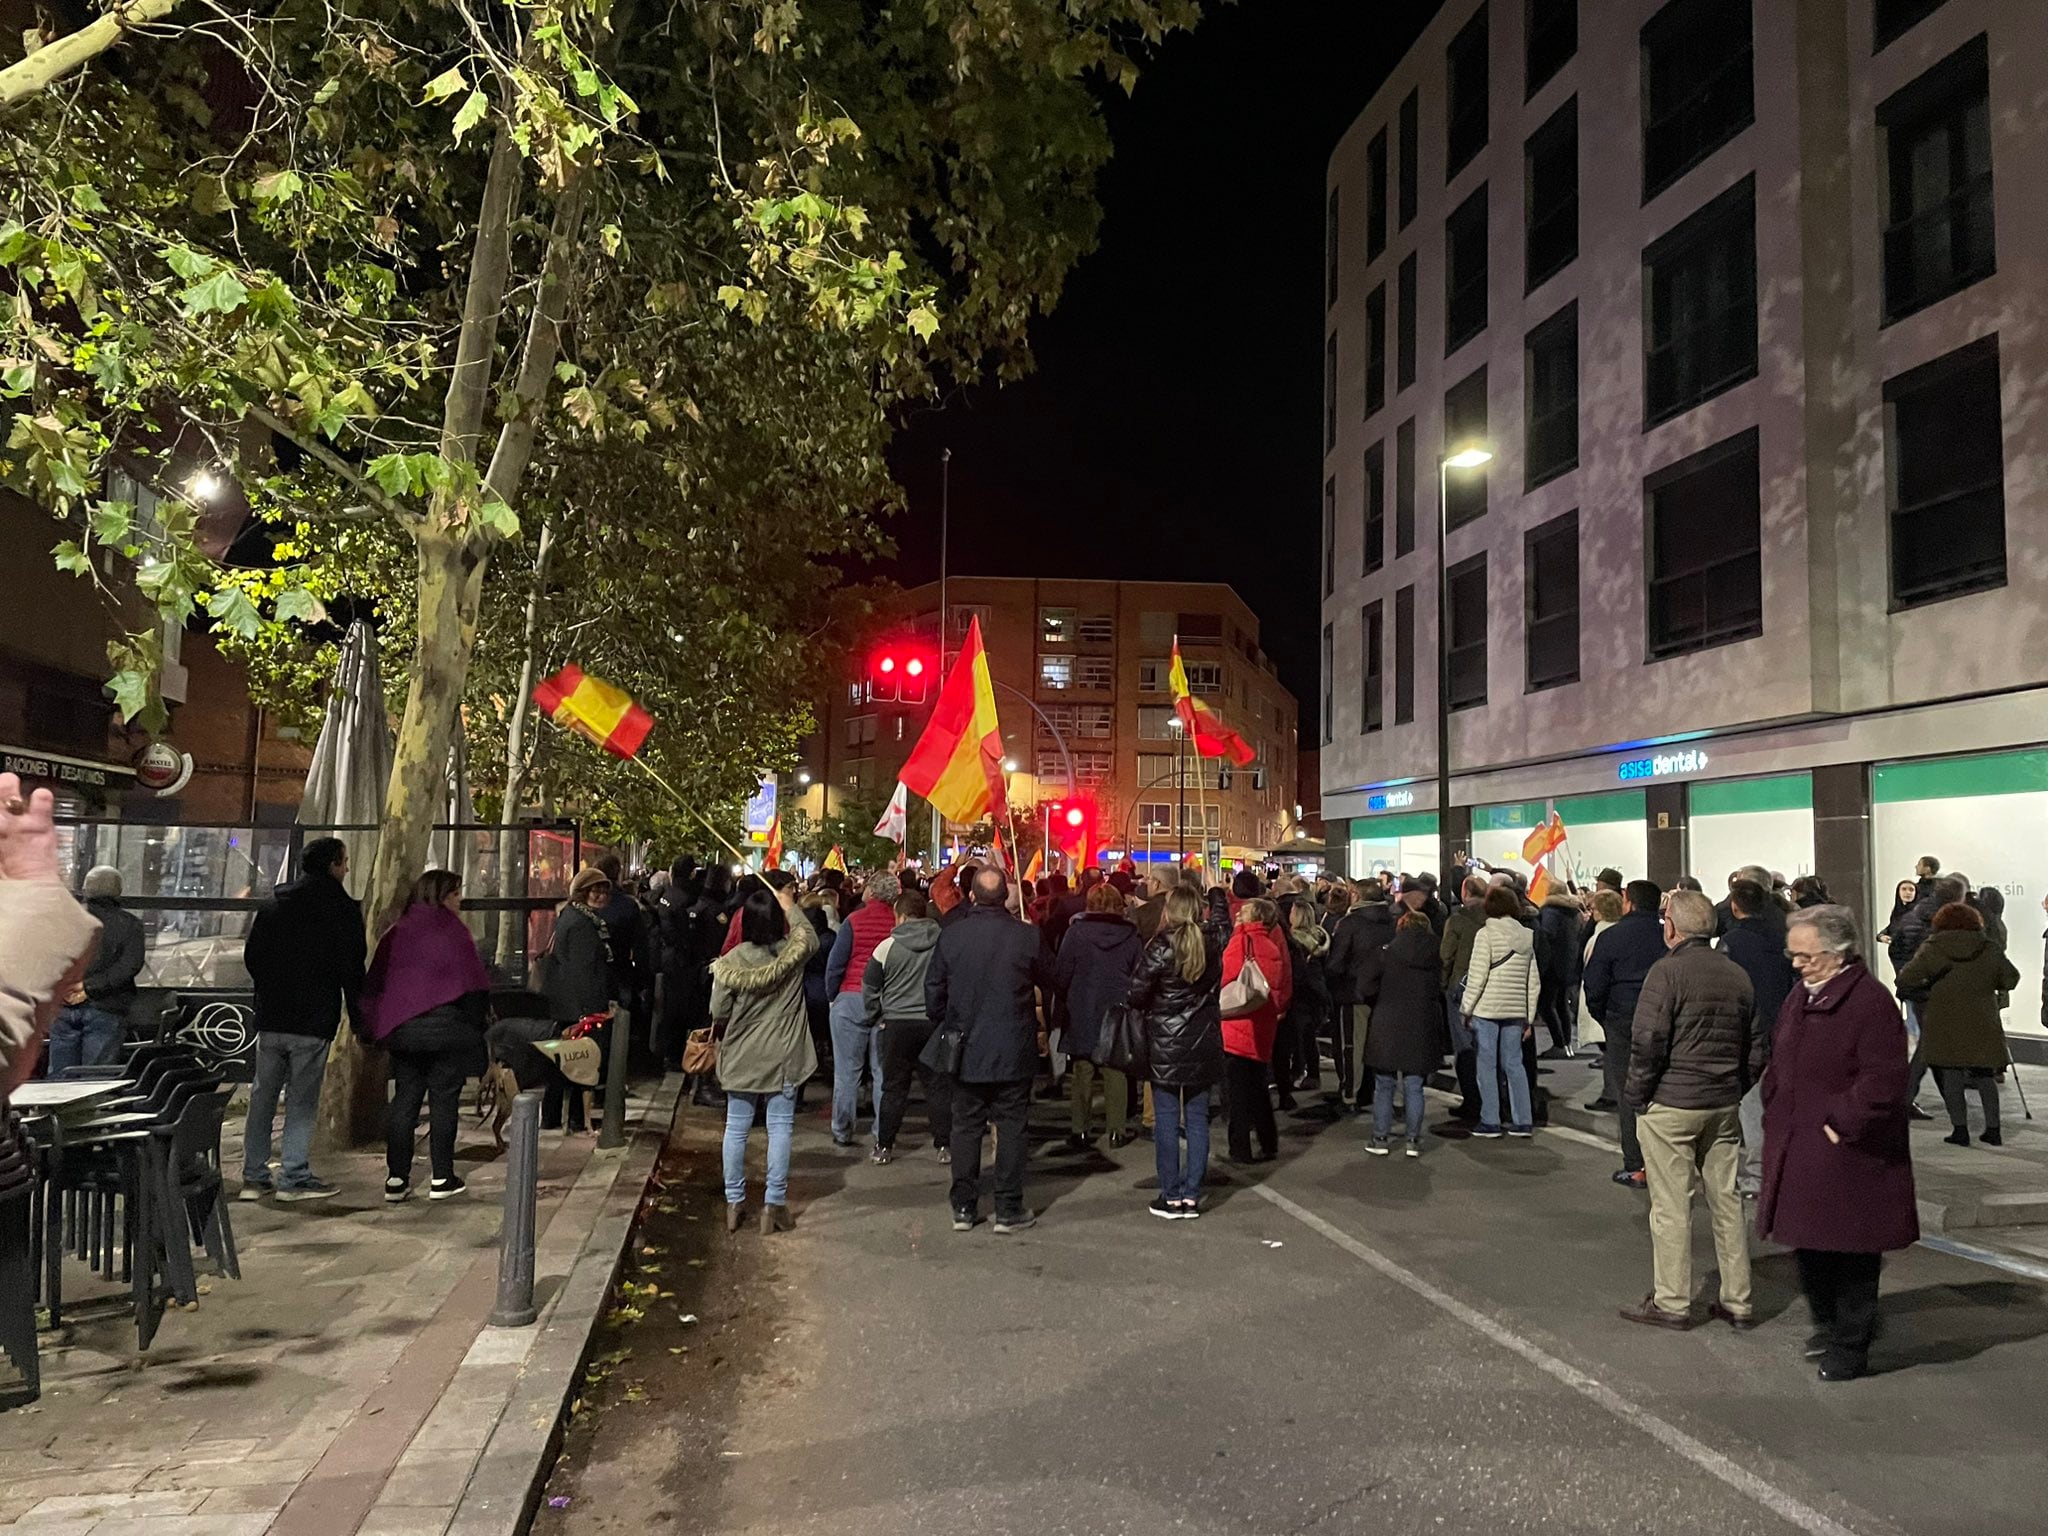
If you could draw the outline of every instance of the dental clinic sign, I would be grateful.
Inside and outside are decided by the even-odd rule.
[[[1397,790],[1370,796],[1366,805],[1371,813],[1410,807],[1414,804],[1415,796],[1413,790]]]
[[[1618,777],[1622,782],[1629,783],[1692,774],[1702,771],[1708,766],[1710,756],[1702,749],[1686,749],[1671,753],[1626,760],[1618,765]]]

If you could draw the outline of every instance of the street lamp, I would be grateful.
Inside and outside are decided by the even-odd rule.
[[[800,768],[796,775],[799,785],[808,786],[812,781],[812,776],[808,768]]]
[[[1439,878],[1449,878],[1448,823],[1451,797],[1450,744],[1450,650],[1448,624],[1447,511],[1449,470],[1475,470],[1490,462],[1494,454],[1482,443],[1472,443],[1439,457],[1440,492],[1436,528],[1437,598],[1436,638],[1437,642],[1437,817],[1439,825]]]

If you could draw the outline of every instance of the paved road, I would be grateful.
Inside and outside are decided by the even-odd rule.
[[[536,1532],[989,1533],[1271,1533],[1784,1533],[2039,1533],[2048,1527],[2041,1386],[2048,1378],[2048,1287],[1921,1248],[1893,1260],[1885,1276],[1889,1328],[1871,1380],[1827,1386],[1800,1353],[1807,1326],[1787,1256],[1765,1253],[1757,1267],[1764,1327],[1741,1337],[1718,1325],[1680,1336],[1623,1324],[1613,1310],[1649,1287],[1645,1200],[1608,1183],[1612,1155],[1583,1137],[1541,1132],[1533,1142],[1431,1142],[1421,1162],[1363,1157],[1359,1124],[1285,1123],[1283,1160],[1221,1191],[1196,1224],[1149,1218],[1150,1144],[1080,1160],[1043,1147],[1031,1162],[1040,1227],[1014,1238],[949,1230],[942,1170],[924,1148],[881,1170],[832,1150],[810,1114],[801,1123],[795,1235],[723,1239],[709,1128],[698,1128],[647,1234],[649,1286],[675,1288],[626,1327],[570,1443]]]

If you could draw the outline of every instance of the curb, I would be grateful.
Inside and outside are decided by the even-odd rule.
[[[536,1247],[536,1277],[565,1277],[529,1328],[484,1328],[442,1399],[474,1410],[478,1397],[502,1399],[502,1408],[474,1461],[445,1536],[521,1536],[532,1517],[559,1446],[562,1425],[608,1297],[622,1267],[635,1218],[678,1108],[684,1079],[681,1073],[666,1074],[622,1149],[595,1154]],[[558,1233],[585,1229],[577,1213],[592,1213],[585,1238],[548,1241]],[[508,1384],[500,1384],[504,1366],[516,1360],[518,1369]]]

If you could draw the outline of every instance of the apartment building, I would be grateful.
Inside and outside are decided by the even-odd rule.
[[[1029,852],[1043,837],[1043,806],[1078,799],[1092,809],[1099,856],[1165,861],[1212,848],[1228,864],[1262,858],[1293,835],[1297,779],[1296,704],[1259,646],[1258,618],[1229,586],[1217,583],[953,577],[947,583],[946,667],[951,665],[971,620],[980,620],[1009,758],[1021,845]],[[935,669],[907,676],[912,659],[925,668],[937,651],[939,590],[931,584],[908,590],[881,620],[857,670],[823,710],[808,784],[784,786],[811,815],[840,814],[846,799],[880,808],[927,721],[939,674]],[[1205,696],[1258,753],[1243,769],[1182,751],[1167,678],[1172,646],[1177,633],[1193,692]],[[887,677],[877,671],[884,658],[896,662]],[[925,841],[924,829],[912,826],[912,843]]]
[[[1328,167],[1323,532],[1323,688],[1315,719],[1331,848],[1357,867],[1431,865],[1459,848],[1510,859],[1531,822],[1555,806],[1572,830],[1571,865],[1719,884],[1744,861],[1822,874],[1839,897],[1884,920],[1893,883],[1926,853],[2031,910],[2048,886],[2048,527],[2037,482],[2048,440],[2040,381],[2048,371],[2048,200],[2029,171],[2047,147],[2048,5],[2022,0],[1450,0],[1338,145]],[[1439,682],[1449,702],[1451,803],[1435,804]],[[2028,996],[2037,995],[2039,947],[2015,944]],[[1443,459],[1474,446],[1492,456],[1479,468],[1442,469]]]

